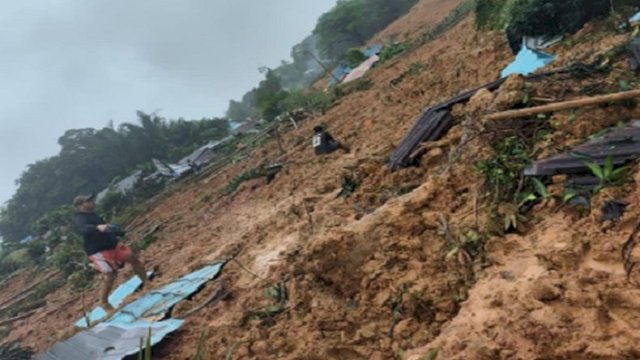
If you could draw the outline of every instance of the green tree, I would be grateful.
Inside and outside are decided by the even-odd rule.
[[[288,91],[283,90],[279,79],[273,70],[269,69],[264,69],[265,79],[261,81],[256,90],[256,101],[264,119],[270,121],[284,111],[283,102],[288,96]]]
[[[318,36],[318,48],[323,56],[334,61],[341,59],[349,48],[362,46],[374,35],[406,12],[415,4],[418,0],[397,0],[393,1],[383,0],[339,0],[334,8],[320,17],[313,32]]]

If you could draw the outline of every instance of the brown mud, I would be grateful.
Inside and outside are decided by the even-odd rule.
[[[140,255],[147,265],[160,267],[155,283],[164,284],[207,263],[236,256],[219,277],[192,298],[177,305],[173,312],[178,316],[201,303],[224,280],[230,292],[226,299],[187,318],[186,324],[155,349],[155,358],[193,359],[201,337],[206,359],[420,359],[437,348],[439,359],[639,359],[636,346],[640,324],[639,287],[626,279],[619,252],[640,214],[638,179],[596,195],[591,215],[582,217],[554,204],[537,205],[528,216],[537,219],[521,234],[489,236],[491,202],[474,162],[489,154],[492,138],[472,136],[483,114],[515,106],[527,97],[533,101],[562,100],[615,90],[626,65],[618,61],[611,73],[579,79],[560,75],[530,84],[514,78],[494,93],[480,92],[469,104],[453,107],[457,123],[444,138],[430,145],[419,166],[390,173],[383,166],[392,149],[400,142],[423,108],[497,78],[500,69],[512,59],[504,36],[496,32],[476,32],[470,15],[444,35],[374,69],[366,78],[374,85],[369,89],[348,95],[326,113],[283,135],[284,155],[273,140],[252,153],[250,157],[198,181],[188,183],[156,199],[151,210],[135,222],[141,226],[163,223],[154,243]],[[5,341],[19,339],[39,352],[71,334],[74,321],[97,295],[97,290],[86,291],[84,307],[79,296],[62,290],[46,296],[47,304],[32,316],[15,323]],[[606,127],[640,115],[620,104],[555,114],[549,122],[554,131],[544,142],[536,144],[535,157],[553,154]],[[411,12],[384,31],[376,40],[411,38],[432,27],[460,3],[454,0],[422,0]],[[561,43],[551,50],[559,55],[553,67],[565,66],[581,56],[605,51],[626,39],[600,24],[590,24],[572,38],[574,47]],[[269,185],[262,178],[243,183],[232,196],[220,196],[220,190],[239,173],[276,160],[287,164]],[[312,127],[321,122],[352,150],[316,158],[308,144]],[[599,205],[609,198],[622,198],[631,204],[620,223],[602,225],[598,219]],[[338,197],[344,177],[349,176],[360,184],[349,198]],[[18,289],[25,284],[19,278],[4,289]],[[457,251],[474,238],[476,248]],[[128,269],[118,276],[120,281],[131,275]]]

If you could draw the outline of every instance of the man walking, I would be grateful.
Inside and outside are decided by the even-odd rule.
[[[144,285],[148,285],[149,281],[143,266],[131,248],[118,241],[118,236],[124,235],[122,231],[118,232],[115,226],[108,224],[99,216],[95,212],[95,206],[94,195],[81,195],[74,198],[73,205],[76,210],[74,217],[74,228],[84,239],[84,250],[87,254],[93,266],[105,276],[100,298],[101,305],[108,311],[114,308],[108,303],[108,297],[114,284],[118,269],[126,262],[130,264],[136,274],[142,281]]]

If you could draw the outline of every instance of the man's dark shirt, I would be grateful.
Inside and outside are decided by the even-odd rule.
[[[83,236],[84,242],[84,251],[90,256],[96,253],[107,250],[111,250],[115,248],[118,242],[118,240],[115,234],[110,232],[101,232],[97,229],[97,225],[106,224],[106,223],[101,217],[94,213],[76,212],[74,216],[74,228],[76,232]]]
[[[312,140],[312,144],[314,148],[316,155],[327,154],[332,152],[338,149],[339,145],[337,141],[328,133],[324,131],[315,133]]]

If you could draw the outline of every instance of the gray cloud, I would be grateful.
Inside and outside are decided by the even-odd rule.
[[[0,23],[4,24],[0,39],[0,162],[3,168],[0,177],[0,203],[7,201],[15,190],[14,181],[28,164],[58,153],[56,140],[68,128],[103,127],[112,119],[116,124],[135,120],[135,110],[152,111],[161,109],[160,114],[166,117],[202,118],[222,115],[230,98],[238,99],[263,77],[256,69],[261,66],[277,66],[281,60],[289,58],[290,47],[310,33],[319,15],[328,10],[335,4],[335,0],[302,1],[298,0],[189,0],[119,1],[25,0],[0,4]]]

